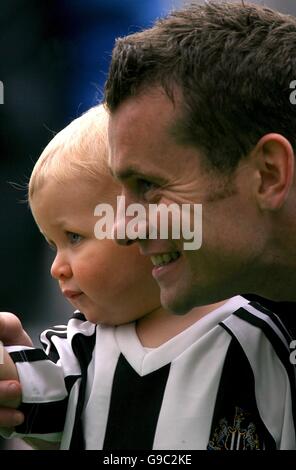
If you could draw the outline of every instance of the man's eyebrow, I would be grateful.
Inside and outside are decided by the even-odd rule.
[[[111,174],[115,179],[122,180],[130,178],[130,177],[135,175],[139,173],[134,169],[132,168],[128,168],[122,171],[120,171],[115,173],[111,167],[109,167]]]
[[[113,178],[120,181],[125,180],[131,177],[139,177],[145,179],[156,179],[156,176],[155,176],[148,174],[144,174],[135,167],[129,167],[121,171],[115,173],[111,167],[109,165],[109,169],[111,174]]]

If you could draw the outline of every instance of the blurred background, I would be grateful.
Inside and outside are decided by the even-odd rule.
[[[55,133],[101,99],[103,87],[115,38],[138,30],[151,24],[157,17],[162,16],[173,7],[177,7],[187,2],[180,0],[54,0],[48,2],[33,0],[2,0],[0,10],[0,80],[3,84],[4,103],[0,105],[0,201],[0,219],[1,225],[0,238],[0,310],[17,313],[34,340],[38,344],[38,333],[47,326],[65,322],[73,310],[61,296],[55,283],[50,277],[49,269],[53,254],[47,247],[35,226],[26,202],[26,185],[35,162],[43,149]],[[296,14],[296,0],[267,0],[254,2],[276,8],[281,11]],[[291,328],[295,327],[294,304],[272,305],[277,311],[283,311]],[[5,444],[6,448],[25,448],[16,439]]]
[[[25,326],[35,338],[40,328],[53,322],[63,322],[72,310],[60,296],[55,282],[50,279],[49,267],[53,254],[47,247],[34,223],[26,202],[26,186],[35,161],[54,134],[100,100],[115,38],[140,29],[152,23],[155,18],[164,14],[173,6],[179,4],[178,0],[52,0],[48,2],[37,0],[8,0],[1,2],[0,15],[0,77],[4,91],[4,104],[0,104],[0,131],[1,135],[0,174],[1,201],[0,208],[1,234],[0,311],[8,310],[20,315]]]

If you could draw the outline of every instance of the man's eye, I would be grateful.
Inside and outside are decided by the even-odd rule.
[[[66,234],[68,239],[71,244],[75,244],[79,243],[82,239],[82,236],[76,233],[71,232],[67,232]]]
[[[139,179],[138,182],[140,188],[143,193],[147,192],[153,189],[155,189],[156,185],[154,183],[144,179]]]

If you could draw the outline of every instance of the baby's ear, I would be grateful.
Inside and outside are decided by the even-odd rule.
[[[294,151],[289,141],[280,134],[270,133],[261,138],[252,152],[252,158],[256,169],[257,179],[257,186],[255,189],[255,195],[259,208],[263,210],[279,210],[283,205],[288,196],[289,191],[293,183],[294,169]]]

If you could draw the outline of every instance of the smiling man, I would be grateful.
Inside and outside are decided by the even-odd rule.
[[[296,300],[295,278],[296,264],[296,186],[294,168],[294,153],[296,146],[296,108],[289,99],[291,92],[290,84],[296,76],[296,19],[267,9],[249,5],[209,3],[176,11],[158,22],[151,29],[119,39],[114,49],[105,96],[110,113],[109,135],[111,171],[122,182],[126,205],[134,203],[151,204],[203,204],[203,240],[200,250],[184,250],[184,239],[161,239],[137,239],[142,253],[151,257],[154,265],[153,274],[161,288],[162,303],[171,310],[181,314],[198,305],[214,302],[239,293],[253,293],[277,300]],[[118,242],[128,244],[135,240],[118,238]]]

